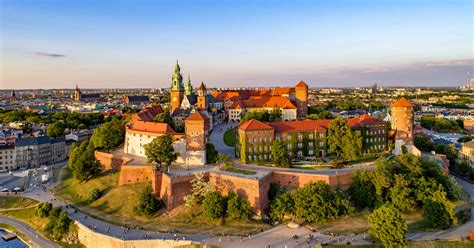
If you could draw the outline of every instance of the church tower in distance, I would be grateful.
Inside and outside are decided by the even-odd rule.
[[[179,108],[184,95],[183,77],[180,71],[180,67],[177,60],[172,78],[172,83],[170,95],[171,103],[171,114],[177,109]]]

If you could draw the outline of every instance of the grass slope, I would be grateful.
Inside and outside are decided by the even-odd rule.
[[[21,208],[25,208],[35,206],[39,203],[38,201],[28,198],[21,197],[15,196],[0,196],[0,210],[4,209]]]

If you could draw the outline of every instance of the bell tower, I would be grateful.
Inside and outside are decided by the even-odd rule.
[[[307,115],[308,109],[308,86],[305,82],[301,81],[295,86],[295,91],[297,107],[297,114],[298,118],[303,118]]]
[[[80,88],[79,90],[77,83],[76,86],[74,94],[74,100],[77,101],[81,101],[81,93]]]
[[[191,82],[190,76],[188,73],[188,80],[187,84],[185,88],[185,95],[188,96],[193,95],[193,88]]]
[[[199,88],[198,89],[198,97],[197,101],[198,105],[198,108],[203,111],[206,111],[208,107],[207,94],[207,90],[203,82],[202,82]]]
[[[182,99],[183,99],[184,92],[183,79],[182,75],[180,71],[180,67],[177,60],[172,78],[172,82],[170,94],[171,104],[171,114],[177,109],[180,107]]]

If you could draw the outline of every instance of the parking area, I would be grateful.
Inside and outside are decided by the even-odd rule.
[[[20,188],[23,189],[25,182],[26,177],[11,175],[5,174],[7,175],[0,175],[0,190],[4,190],[8,189],[8,191],[11,191],[16,188]]]

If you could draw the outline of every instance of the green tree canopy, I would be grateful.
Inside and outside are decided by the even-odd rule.
[[[273,141],[272,150],[272,160],[274,165],[281,167],[290,167],[290,160],[288,154],[287,147],[284,143],[279,140],[275,140]]]
[[[437,228],[446,229],[452,225],[458,223],[454,214],[454,204],[449,201],[446,197],[446,193],[442,191],[434,191],[430,197],[427,197],[423,206],[423,215],[424,217],[432,228]]]
[[[52,137],[64,137],[65,125],[63,122],[59,121],[48,125],[48,126],[46,130],[47,136]]]
[[[133,210],[135,214],[150,217],[156,214],[161,207],[161,200],[157,197],[154,194],[150,185],[147,185],[143,191],[140,195],[138,205],[134,207],[134,209]]]
[[[202,204],[203,214],[210,219],[216,219],[224,216],[225,210],[225,204],[224,200],[222,196],[219,192],[215,191],[211,191],[206,194],[202,202]]]
[[[107,149],[107,151],[113,148],[118,146],[123,143],[125,135],[125,128],[123,123],[117,119],[114,119],[111,121],[103,124],[96,128],[93,133],[91,138],[91,142],[95,148],[102,149]]]
[[[149,143],[144,146],[145,150],[145,154],[149,162],[155,162],[160,166],[164,165],[168,167],[178,158],[179,153],[174,150],[173,143],[173,137],[169,134],[161,136],[155,138]]]
[[[405,237],[408,227],[399,210],[393,206],[389,205],[384,205],[374,210],[368,217],[368,222],[370,226],[369,234],[373,237],[381,241],[382,245],[385,247],[407,247],[407,242]]]
[[[375,187],[373,183],[373,173],[363,169],[355,171],[352,176],[352,182],[349,188],[350,199],[358,209],[363,209],[367,207],[370,208],[375,208],[376,196]]]
[[[276,220],[280,220],[284,219],[285,215],[291,215],[293,218],[295,209],[294,207],[295,205],[293,197],[291,192],[285,192],[278,197],[271,203],[270,208],[270,215],[271,219]]]
[[[228,196],[227,197],[227,214],[231,219],[235,219],[246,220],[248,219],[250,215],[252,210],[250,204],[247,199],[242,199],[234,192],[229,192]]]
[[[94,153],[94,148],[88,141],[84,141],[78,146],[75,145],[71,147],[69,159],[68,164],[69,167],[72,171],[73,177],[81,181],[87,180],[98,174],[101,170],[100,163],[96,159]]]

